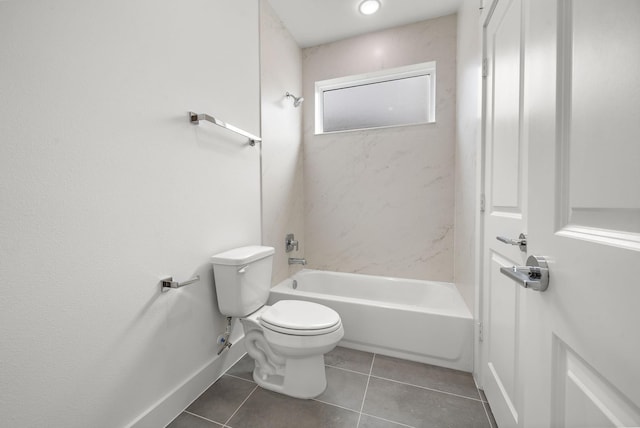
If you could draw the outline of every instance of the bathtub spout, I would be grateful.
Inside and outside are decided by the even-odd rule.
[[[305,258],[288,258],[288,264],[290,265],[297,264],[306,265],[306,263],[307,263]]]

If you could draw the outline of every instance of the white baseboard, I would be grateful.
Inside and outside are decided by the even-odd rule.
[[[234,341],[233,346],[223,352],[220,356],[216,356],[207,364],[188,379],[152,406],[127,427],[131,428],[153,428],[164,427],[185,409],[211,385],[217,380],[246,353],[244,342],[244,336]]]

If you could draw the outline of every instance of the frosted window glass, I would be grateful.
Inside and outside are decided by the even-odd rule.
[[[429,122],[429,103],[430,75],[418,76],[323,91],[323,131],[327,132],[380,127],[412,124]]]

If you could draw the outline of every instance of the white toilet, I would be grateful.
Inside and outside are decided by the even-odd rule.
[[[341,320],[337,312],[325,306],[311,302],[292,300],[279,301],[272,306],[265,306],[269,296],[274,248],[262,246],[249,246],[231,250],[211,257],[220,312],[226,316],[239,317],[244,329],[247,352],[255,360],[254,379],[261,387],[297,398],[312,398],[321,394],[326,388],[326,378],[324,364],[324,354],[332,350],[343,337],[344,331]]]

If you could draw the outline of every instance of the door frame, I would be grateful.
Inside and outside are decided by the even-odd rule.
[[[480,20],[482,24],[482,45],[481,68],[482,72],[480,134],[477,153],[477,162],[478,168],[477,177],[475,229],[477,238],[474,251],[476,255],[474,273],[476,280],[475,306],[476,322],[475,328],[474,377],[479,388],[483,390],[483,372],[487,357],[487,344],[484,340],[487,313],[484,304],[485,285],[483,280],[485,259],[483,250],[485,239],[484,233],[485,211],[484,191],[486,182],[486,158],[487,96],[487,77],[485,72],[487,53],[487,27],[500,0],[490,0],[490,6],[482,8]]]

